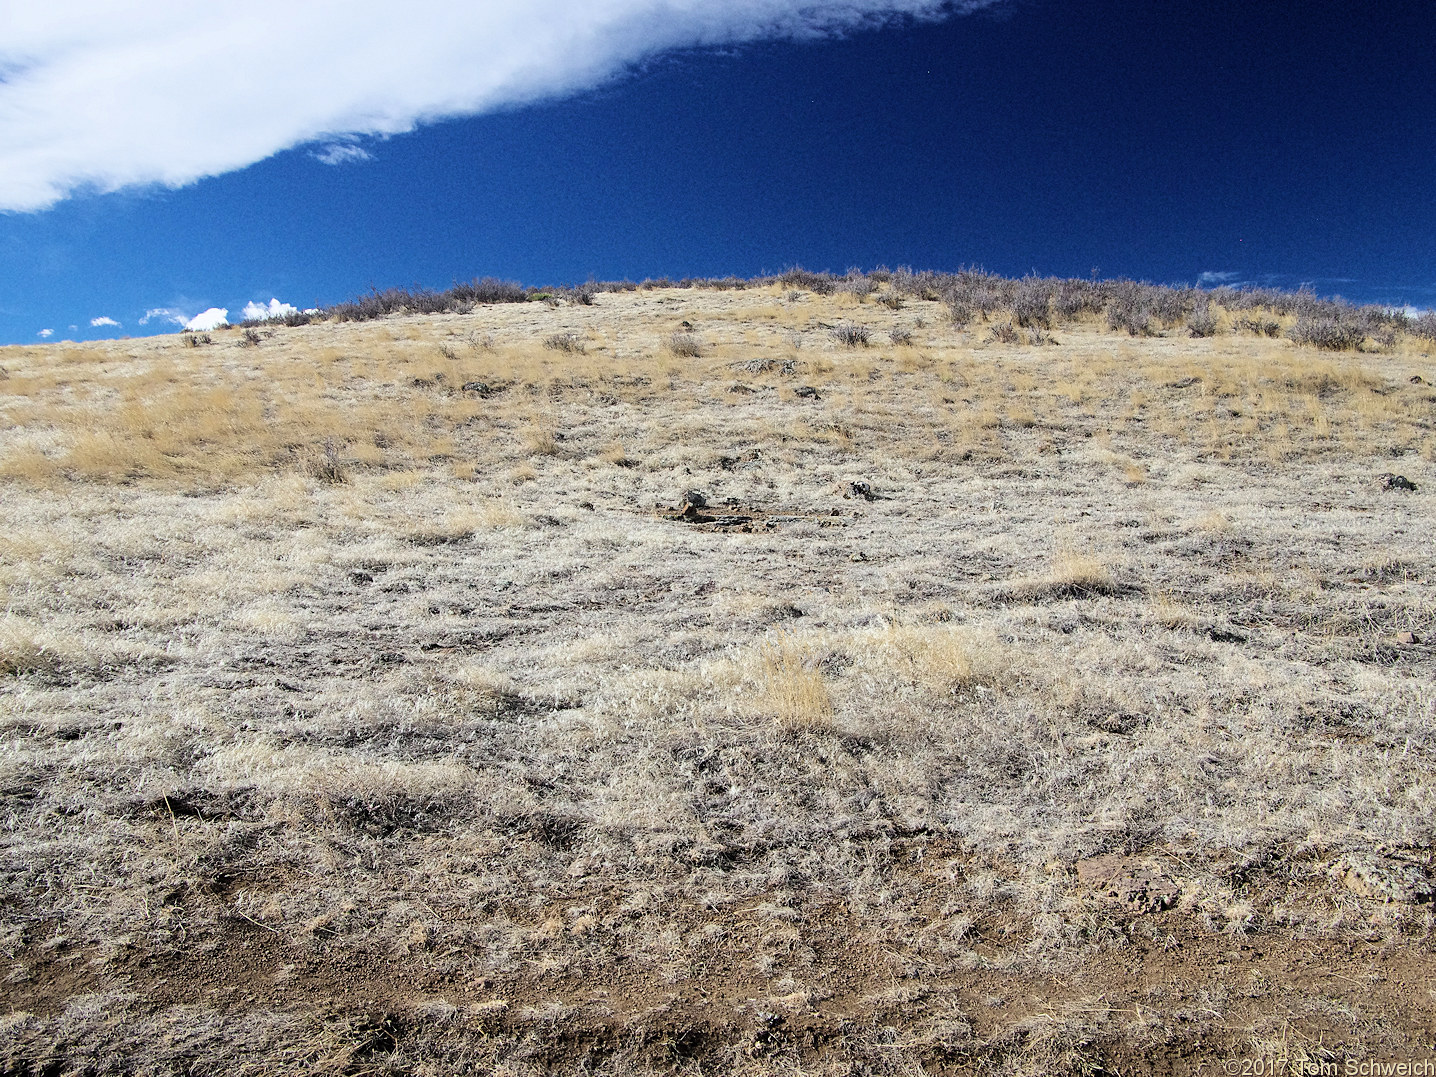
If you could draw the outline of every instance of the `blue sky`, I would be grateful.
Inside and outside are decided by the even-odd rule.
[[[1395,304],[1436,306],[1436,5],[1417,3],[1081,0],[972,0],[958,8],[924,0],[555,1],[547,6],[476,1],[459,18],[437,0],[415,0],[412,34],[373,0],[193,5],[181,0],[152,0],[143,22],[91,0],[25,8],[0,53],[0,343],[164,332],[202,310],[277,299],[303,307],[343,300],[378,285],[434,286],[487,274],[534,284],[859,266],[984,267],[1001,273],[1124,276],[1167,282],[1254,282]]]

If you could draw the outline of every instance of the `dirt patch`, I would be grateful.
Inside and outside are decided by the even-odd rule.
[[[888,954],[844,933],[841,916],[815,917],[800,924],[804,959],[781,961],[762,976],[752,966],[760,933],[744,909],[717,916],[691,908],[671,910],[673,924],[725,937],[699,975],[672,982],[618,963],[587,974],[472,975],[461,955],[407,957],[285,938],[278,930],[237,920],[177,953],[101,955],[62,946],[28,947],[10,963],[7,991],[15,1018],[0,1040],[10,1073],[86,1061],[38,1038],[87,997],[111,998],[136,1020],[177,1025],[196,1018],[237,1026],[261,1016],[298,1018],[298,1026],[336,1030],[365,1045],[339,1072],[411,1072],[416,1063],[469,1056],[524,1059],[543,1073],[565,1073],[624,1062],[673,1072],[799,1066],[826,1072],[888,1072],[884,1058],[945,1075],[1042,1064],[1057,1072],[1183,1073],[1230,1058],[1267,1057],[1280,1045],[1291,1059],[1429,1058],[1436,958],[1426,950],[1365,941],[1223,936],[1203,929],[1174,909],[1135,917],[1099,952],[1046,969],[1032,968],[1031,942],[1020,930],[960,963],[897,974]],[[1099,873],[1107,882],[1136,871],[1123,865]]]

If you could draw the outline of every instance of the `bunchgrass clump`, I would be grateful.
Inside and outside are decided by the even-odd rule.
[[[779,733],[788,734],[823,732],[832,728],[834,720],[834,707],[822,675],[814,662],[812,654],[799,646],[790,636],[781,635],[764,643],[760,652],[760,704]]]
[[[664,342],[666,350],[676,357],[697,358],[703,354],[703,347],[701,339],[695,334],[688,332],[675,332],[667,336]]]

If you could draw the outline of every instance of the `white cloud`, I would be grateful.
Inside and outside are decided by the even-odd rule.
[[[90,319],[90,327],[119,327],[121,323],[107,316],[101,316]]]
[[[262,303],[252,302],[247,303],[242,312],[242,320],[251,321],[282,318],[290,314],[298,313],[298,309],[293,305],[281,302],[276,298],[272,298],[267,305]]]
[[[496,0],[410,0],[398,18],[393,4],[374,0],[152,0],[144,4],[117,4],[103,0],[59,0],[53,3],[6,3],[0,66],[0,210],[41,210],[78,189],[113,190],[136,184],[181,185],[248,165],[286,148],[320,142],[319,158],[335,163],[356,158],[355,136],[396,134],[442,118],[483,112],[591,88],[664,51],[777,38],[817,38],[906,16],[932,19],[991,6],[1004,0],[556,0],[541,4]]]
[[[38,332],[39,337],[47,339],[53,335],[54,330],[49,327]]]
[[[208,331],[228,325],[228,308],[210,308],[197,315],[184,324],[185,329],[193,331]]]
[[[336,166],[348,163],[356,163],[372,159],[372,154],[358,144],[348,141],[329,143],[312,152],[311,156],[325,165]]]
[[[139,324],[145,325],[154,320],[162,320],[178,326],[183,326],[187,320],[186,316],[180,311],[173,308],[152,308],[147,310],[144,316],[139,319]]]
[[[1202,286],[1217,286],[1235,281],[1240,277],[1240,273],[1236,271],[1203,271],[1198,278],[1198,284]]]

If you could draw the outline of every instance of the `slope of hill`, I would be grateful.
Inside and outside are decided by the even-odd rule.
[[[1431,533],[1436,400],[1431,340],[1390,328],[1339,341],[1284,337],[1299,315],[1208,307],[1126,325],[1109,310],[1033,317],[878,289],[811,290],[780,281],[734,289],[659,288],[178,337],[0,350],[0,459],[6,526],[0,537],[0,783],[5,831],[3,1069],[18,1073],[705,1073],[1186,1072],[1198,1062],[1430,1057],[1436,640]]]

